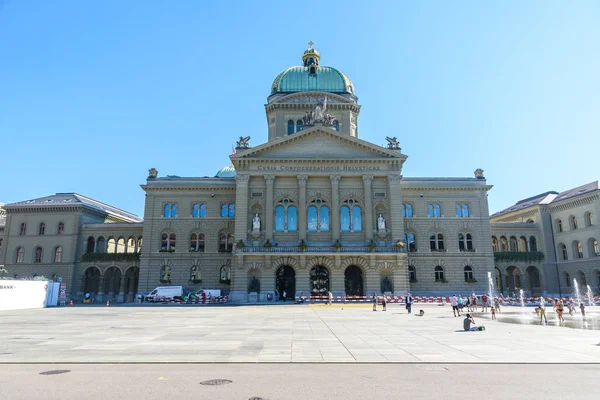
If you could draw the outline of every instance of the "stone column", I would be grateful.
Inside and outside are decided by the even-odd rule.
[[[393,243],[399,240],[403,240],[404,233],[404,229],[402,213],[402,197],[401,184],[402,176],[398,174],[391,174],[387,176],[388,182],[388,194],[390,201],[389,217],[391,220],[388,225],[392,236]]]
[[[332,196],[331,213],[330,217],[332,237],[333,241],[340,240],[340,230],[339,207],[339,187],[340,175],[330,175],[330,179],[332,188]]]
[[[117,300],[117,302],[121,302],[122,303],[127,301],[127,290],[126,283],[125,274],[121,274],[121,280],[119,286],[120,286],[118,295]]]
[[[299,187],[298,221],[299,240],[306,240],[307,222],[307,215],[306,192],[306,187],[308,175],[297,175]]]
[[[365,220],[364,222],[367,242],[373,240],[373,224],[372,195],[371,184],[373,179],[373,175],[364,175],[362,176],[364,187],[364,216]]]
[[[236,242],[241,241],[246,242],[247,238],[248,224],[248,199],[249,175],[245,174],[236,174],[236,191],[235,224],[234,237]]]
[[[266,182],[267,194],[266,192],[265,215],[265,221],[266,219],[265,228],[265,236],[267,240],[272,240],[273,235],[274,211],[273,206],[274,198],[273,200],[274,192],[274,185],[275,175],[265,175],[264,178]]]

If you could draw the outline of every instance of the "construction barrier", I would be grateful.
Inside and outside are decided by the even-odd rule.
[[[187,301],[181,300],[174,300],[171,298],[161,297],[155,300],[153,303],[172,304],[191,304],[195,305],[216,304],[223,304],[228,303],[228,296],[209,296],[209,297]]]
[[[450,298],[442,296],[412,296],[413,300],[413,304],[450,304]],[[332,296],[332,303],[372,303],[373,299],[372,296]],[[329,298],[325,296],[295,296],[296,303],[325,303],[329,302]],[[501,305],[514,306],[521,306],[521,298],[505,298],[501,297],[497,299]],[[405,296],[385,296],[388,303],[405,303]],[[529,297],[523,299],[523,305],[539,305],[540,297]],[[551,304],[552,302],[560,300],[559,298],[547,297],[544,298],[546,304]],[[600,297],[593,297],[592,302],[600,305]],[[588,297],[582,297],[581,300],[585,305],[588,305]],[[562,301],[570,301],[574,298],[568,297],[563,297]],[[382,296],[378,296],[378,302],[382,302]],[[480,297],[478,300],[478,306],[480,306],[480,301]]]

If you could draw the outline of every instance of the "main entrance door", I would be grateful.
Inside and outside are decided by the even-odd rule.
[[[349,266],[345,271],[345,290],[347,296],[361,296],[364,294],[363,287],[363,275],[362,271],[359,267],[355,266]]]
[[[294,299],[296,289],[295,280],[295,272],[293,268],[289,266],[282,266],[277,269],[276,276],[276,288],[279,295],[281,299],[285,290],[286,293],[286,299]]]

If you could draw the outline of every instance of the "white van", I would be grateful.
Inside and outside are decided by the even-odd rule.
[[[183,298],[184,288],[183,286],[164,286],[160,287],[156,287],[155,289],[145,296],[146,301],[155,302],[153,301],[172,300],[180,300]]]

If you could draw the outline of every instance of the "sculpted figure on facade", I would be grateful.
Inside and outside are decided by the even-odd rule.
[[[253,232],[259,232],[261,227],[261,220],[258,213],[253,217],[252,223],[253,221]]]
[[[249,136],[244,137],[240,136],[239,140],[236,143],[236,149],[248,149],[249,147],[249,140],[252,138]]]
[[[385,231],[386,229],[386,223],[385,219],[382,214],[379,214],[379,216],[377,220],[378,224],[378,230],[381,231]]]
[[[398,139],[397,141],[397,137],[391,137],[387,136],[386,139],[388,143],[387,147],[390,149],[400,149],[400,145]]]

